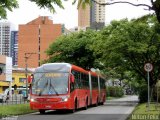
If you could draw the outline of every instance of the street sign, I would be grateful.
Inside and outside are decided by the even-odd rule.
[[[148,109],[149,112],[150,109],[150,81],[149,83],[150,78],[149,71],[150,73],[153,69],[153,65],[151,63],[147,63],[144,65],[144,69],[147,73],[148,85],[148,107],[147,105]]]
[[[151,72],[153,69],[153,65],[150,63],[146,63],[144,66],[144,70],[148,72]]]

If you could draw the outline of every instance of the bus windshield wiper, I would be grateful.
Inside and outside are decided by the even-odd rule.
[[[44,77],[44,73],[40,78],[36,80],[34,84],[35,84],[36,87],[38,83],[41,79],[42,78]]]
[[[47,86],[48,84],[48,79],[47,82],[43,88],[39,93],[38,95],[41,96],[42,94],[42,93]]]
[[[51,83],[51,79],[48,79],[47,82],[43,88],[38,94],[40,96],[41,96],[43,91],[48,87],[49,87],[49,90],[53,89],[56,95],[59,95],[57,91],[53,85]],[[50,82],[50,83],[49,84],[49,82]]]
[[[55,88],[51,83],[51,78],[50,80],[50,87],[52,87],[52,88],[56,94],[57,95],[59,95]]]

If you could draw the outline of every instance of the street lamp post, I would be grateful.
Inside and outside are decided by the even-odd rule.
[[[25,53],[25,58],[24,56],[25,60],[25,69],[26,83],[26,100],[28,97],[28,66],[27,62],[29,58],[32,54],[38,54],[36,53]]]

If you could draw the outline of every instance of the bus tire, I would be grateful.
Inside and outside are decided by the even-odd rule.
[[[76,111],[74,107],[73,109],[70,110],[71,113],[74,113]]]
[[[84,110],[87,110],[88,108],[88,98],[87,98],[85,103]]]
[[[105,96],[104,96],[102,101],[100,105],[104,105],[105,101]]]
[[[45,110],[41,109],[39,110],[40,114],[45,114]]]
[[[95,107],[99,106],[98,105],[98,97],[97,100],[95,104]]]
[[[74,108],[71,110],[69,111],[72,113],[74,113],[77,109],[77,99],[76,99],[74,104]]]
[[[103,101],[103,105],[106,101],[106,98],[105,100],[106,96],[104,96]]]

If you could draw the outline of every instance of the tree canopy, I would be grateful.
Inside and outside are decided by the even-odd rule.
[[[158,22],[156,22],[156,18],[152,16],[145,16],[139,19],[129,21],[126,19],[118,21],[112,21],[110,25],[107,26],[99,32],[95,31],[89,30],[85,32],[74,33],[69,35],[64,35],[59,38],[52,44],[50,46],[46,52],[49,57],[50,58],[44,62],[68,62],[82,67],[87,69],[94,68],[99,68],[105,72],[109,76],[115,77],[120,79],[124,79],[132,76],[132,78],[142,79],[147,81],[146,73],[144,70],[144,64],[148,62],[152,63],[154,67],[153,71],[149,73],[151,77],[150,82],[151,86],[155,85],[160,76],[160,26]]]
[[[150,83],[151,86],[155,84],[159,78],[160,74],[160,57],[159,59],[160,53],[160,27],[158,23],[156,23],[154,18],[152,17],[144,17],[143,19],[139,20],[135,20],[129,21],[125,19],[126,20],[116,21],[112,21],[110,25],[104,28],[101,32],[101,38],[96,41],[95,40],[94,46],[95,52],[103,54],[100,60],[104,65],[108,72],[111,69],[122,75],[123,75],[126,70],[132,71],[135,75],[136,76],[147,81],[146,73],[144,70],[144,64],[148,62],[152,63],[154,67],[154,69],[150,74],[151,78]]]
[[[85,32],[81,31],[80,33],[73,33],[69,35],[64,35],[59,38],[49,46],[49,47],[46,51],[46,52],[49,57],[50,58],[45,61],[43,62],[68,62],[82,67],[86,69],[89,69],[93,67],[95,62],[95,56],[92,49],[90,47],[93,43],[94,40],[97,35],[97,33],[89,30],[90,31]]]
[[[19,7],[18,0],[1,0],[0,3],[0,18],[2,19],[6,19],[7,15],[7,10],[11,11],[15,8],[18,8]],[[61,7],[59,8],[64,8],[62,4],[62,1],[60,0],[28,0],[35,3],[36,3],[38,7],[43,8],[48,8],[53,14],[55,11],[55,7],[54,7],[55,5]]]
[[[79,7],[79,6],[83,6],[83,7],[87,4],[91,4],[91,2],[95,2],[96,4],[105,5],[111,5],[121,3],[128,4],[139,7],[140,6],[145,6],[149,10],[153,10],[155,13],[157,17],[158,22],[160,23],[160,1],[158,0],[150,0],[151,4],[152,5],[148,5],[144,3],[145,4],[135,4],[130,1],[130,2],[123,0],[109,0],[105,3],[100,3],[95,0],[72,0],[74,5],[77,1],[78,3],[78,9]],[[30,0],[28,1],[34,2],[41,8],[48,8],[51,12],[55,12],[56,11],[54,6],[56,6],[54,5],[61,7],[59,8],[64,8],[62,2],[62,0]],[[2,18],[6,18],[7,14],[7,10],[11,11],[15,8],[18,8],[19,4],[18,6],[18,0],[1,0],[0,3],[0,17]],[[67,1],[69,0],[64,0]]]

